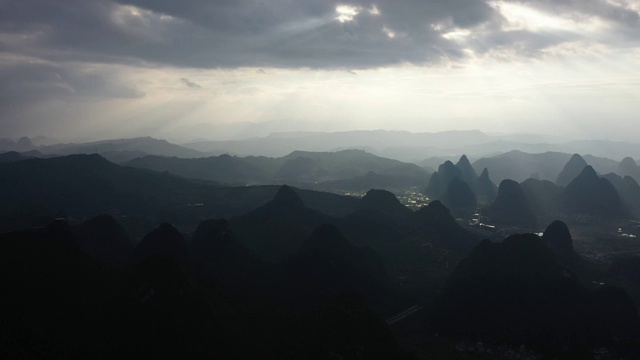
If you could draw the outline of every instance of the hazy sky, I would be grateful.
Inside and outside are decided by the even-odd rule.
[[[458,129],[478,129],[489,132],[526,132],[628,140],[640,138],[640,27],[640,0],[536,0],[508,1],[460,0],[357,0],[351,1],[313,0],[0,0],[0,137],[46,135],[62,138],[103,138],[145,135],[174,139],[246,137],[277,131],[317,130],[392,129],[429,132]]]

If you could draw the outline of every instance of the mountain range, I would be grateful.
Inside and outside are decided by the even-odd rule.
[[[206,180],[229,184],[245,185],[285,183],[315,188],[336,188],[349,191],[368,190],[377,182],[382,182],[389,189],[399,189],[426,184],[429,173],[416,165],[379,157],[360,150],[345,150],[325,153],[296,151],[280,158],[258,157],[240,157],[225,155],[214,157],[187,159],[172,157],[148,156],[128,161],[124,165],[156,171],[167,172],[187,178]]]

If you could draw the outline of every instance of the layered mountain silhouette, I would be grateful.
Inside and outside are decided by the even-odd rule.
[[[166,141],[149,137],[142,137],[138,138],[95,141],[97,142],[61,144],[39,147],[37,150],[44,154],[66,155],[79,154],[98,154],[112,161],[119,163],[125,162],[145,155],[174,156],[184,158],[191,158],[202,157],[206,155],[205,153],[181,146],[170,143]]]
[[[113,164],[99,155],[69,155],[71,156],[43,159],[34,159],[0,164],[0,196],[3,200],[0,211],[5,212],[35,207],[38,213],[56,214],[61,211],[72,217],[86,218],[108,213],[170,221],[174,223],[190,223],[206,217],[229,217],[241,215],[269,201],[278,191],[279,186],[235,187],[220,186],[208,182],[189,180],[165,173],[160,173]],[[344,215],[355,210],[359,202],[356,198],[308,190],[297,190],[308,205],[328,214]]]
[[[451,209],[456,216],[468,216],[474,212],[477,205],[476,193],[476,182],[478,178],[466,155],[462,155],[455,166],[451,161],[446,161],[438,167],[438,171],[431,176],[429,183],[426,189],[426,194],[432,199],[441,200],[445,205]]]
[[[121,268],[129,264],[132,259],[134,247],[127,232],[116,221],[111,215],[100,215],[73,227],[73,231],[78,240],[78,243],[83,250],[101,264]]]
[[[444,334],[457,338],[462,337],[475,341],[482,341],[487,347],[491,344],[512,344],[516,346],[524,345],[555,357],[576,357],[592,356],[593,347],[604,346],[622,356],[628,356],[638,350],[637,340],[640,335],[640,320],[628,295],[618,289],[605,288],[592,292],[584,288],[560,265],[538,236],[531,234],[511,236],[499,244],[485,240],[458,266],[448,281],[432,319],[436,329]]]
[[[3,163],[14,162],[28,159],[29,157],[25,156],[18,152],[14,151],[4,153],[0,154],[0,163]]]
[[[63,209],[71,215],[81,217],[87,215],[91,216],[111,212],[119,212],[131,215],[151,216],[182,209],[189,203],[201,203],[211,189],[210,185],[198,184],[167,175],[118,166],[97,155],[70,155],[72,156],[47,159],[34,159],[4,164],[0,164],[0,189],[5,207],[19,206],[25,203],[36,203],[54,213]]]
[[[458,255],[466,255],[477,243],[478,239],[459,225],[451,214],[450,210],[439,201],[433,201],[427,206],[423,207],[414,213],[411,220],[411,226],[407,227],[412,238],[415,236],[421,240],[448,250]]]
[[[426,192],[429,197],[433,199],[440,199],[446,191],[449,185],[454,178],[463,179],[463,175],[462,170],[454,165],[451,161],[446,161],[438,167],[438,171],[431,176],[429,183],[427,187]]]
[[[508,152],[514,149],[524,152],[536,154],[552,151],[570,154],[559,164],[558,173],[572,153],[588,153],[613,159],[620,159],[631,154],[640,153],[640,147],[637,143],[597,140],[559,141],[557,137],[533,135],[508,135],[502,136],[488,135],[476,130],[466,131],[449,131],[434,133],[412,133],[401,131],[374,130],[370,131],[321,132],[295,132],[273,133],[269,135],[242,140],[216,141],[196,141],[185,145],[200,151],[217,153],[226,152],[248,155],[283,156],[296,150],[313,151],[332,151],[336,149],[354,148],[367,149],[383,156],[405,161],[419,161],[427,157],[445,157],[451,154],[471,154],[475,156],[491,156],[495,154]],[[475,168],[478,173],[485,166],[494,171],[491,166],[483,165]],[[504,179],[496,173],[494,180],[498,182]],[[542,178],[554,182],[558,172],[551,178]],[[525,180],[531,173],[524,178],[516,178],[517,182]],[[614,171],[610,170],[601,173]]]
[[[477,205],[476,197],[472,189],[467,182],[455,177],[449,184],[444,194],[442,195],[441,200],[444,205],[451,210],[452,213],[460,217],[468,217],[475,212]]]
[[[244,283],[252,292],[231,291],[217,275],[211,283],[200,283],[182,263],[184,239],[176,229],[166,224],[150,232],[136,249],[136,262],[122,271],[98,265],[77,246],[73,231],[65,222],[59,221],[40,229],[0,235],[0,283],[3,288],[3,308],[0,312],[1,354],[5,358],[118,358],[130,356],[156,358],[199,358],[222,357],[229,359],[264,358],[270,359],[327,358],[334,356],[345,358],[406,359],[407,355],[402,352],[382,319],[365,305],[357,293],[376,297],[376,301],[384,299],[385,286],[378,279],[385,278],[384,268],[374,254],[343,243],[337,230],[321,226],[309,237],[304,250],[294,263],[300,266],[286,265],[282,268],[299,270],[295,273],[283,271],[278,279],[261,276],[265,268],[248,266],[243,260],[251,258],[233,238],[227,223],[220,219],[202,223],[194,236],[193,254],[203,255],[196,262],[202,261],[213,266],[215,273],[235,282],[244,278],[263,279],[265,284]],[[310,291],[327,290],[298,308],[291,308],[290,302],[308,298]],[[97,218],[87,225],[103,222],[110,225],[107,218]],[[252,294],[270,293],[269,301],[263,301],[266,297]],[[277,291],[282,291],[288,300],[282,300]],[[344,267],[333,268],[332,261]],[[322,271],[314,274],[317,264]]]
[[[467,183],[472,190],[475,184],[478,177],[476,172],[472,166],[466,155],[462,155],[459,160],[456,164],[456,167],[460,169],[462,173],[462,178],[460,179]]]
[[[515,150],[489,157],[479,159],[473,163],[474,169],[479,173],[484,167],[488,168],[492,175],[493,180],[498,183],[505,179],[510,179],[521,183],[529,178],[535,178],[541,180],[547,180],[555,183],[564,166],[569,162],[572,156],[563,149],[559,151],[549,151],[547,146],[546,152],[542,152],[522,150]],[[606,158],[598,157],[590,155],[586,155],[582,158],[593,166],[599,173],[607,173],[616,171],[618,164],[616,161]]]
[[[624,217],[629,215],[629,210],[623,203],[614,187],[608,180],[599,177],[591,166],[587,166],[582,171],[575,179],[568,184],[561,197],[561,205],[565,212],[572,214],[582,214],[600,218],[615,218]]]
[[[371,189],[365,195],[360,202],[360,209],[375,210],[393,216],[398,216],[400,217],[409,215],[412,211],[405,206],[402,205],[395,195],[388,191]]]
[[[619,164],[616,173],[622,177],[629,176],[633,178],[637,181],[640,181],[640,165],[639,167],[633,158],[629,157],[625,157]]]
[[[423,188],[428,182],[427,177],[416,178],[405,175],[401,173],[395,174],[379,174],[371,171],[366,174],[347,179],[333,180],[306,186],[317,190],[337,192],[365,192],[371,189],[404,190],[417,186]]]
[[[483,204],[491,204],[495,199],[497,195],[498,187],[491,181],[488,169],[484,168],[480,176],[476,179],[475,186],[477,201]]]
[[[560,186],[565,187],[579,175],[588,164],[579,154],[574,154],[564,167],[558,176],[556,184]]]
[[[485,215],[489,217],[494,223],[509,226],[514,226],[532,228],[536,226],[537,220],[524,192],[519,184],[512,180],[503,180],[500,184],[496,199],[492,205],[485,211]]]
[[[197,158],[189,159],[173,157],[148,156],[134,159],[125,163],[125,165],[137,168],[141,168],[160,172],[164,171],[187,178],[206,180],[222,183],[233,184],[263,184],[270,183],[272,178],[268,172],[264,169],[254,165],[249,161],[227,155],[222,155],[215,157]],[[264,158],[260,161],[267,163],[273,159]]]
[[[189,267],[191,262],[187,242],[179,231],[174,227],[169,224],[165,223],[148,233],[136,247],[133,254],[135,262],[139,263],[149,259],[163,259],[168,258],[174,260],[183,267]]]
[[[476,160],[473,165],[477,172],[486,167],[491,172],[493,180],[498,183],[506,179],[510,179],[519,182],[524,181],[536,173],[542,179],[555,181],[558,175],[571,156],[568,154],[557,152],[549,152],[538,154],[532,154],[516,150],[491,157]]]
[[[365,181],[374,174],[378,176],[392,188],[406,188],[424,184],[428,176],[427,172],[416,165],[379,157],[360,150],[341,150],[343,151],[321,153],[296,151],[279,158],[257,157],[240,157],[225,155],[194,159],[170,158],[155,156],[148,156],[132,160],[125,165],[157,171],[164,171],[187,178],[206,180],[230,184],[272,184],[276,183],[305,184],[310,187],[332,190],[334,183],[337,189],[352,188],[349,182]],[[374,187],[369,185],[366,190]]]
[[[298,255],[286,264],[289,273],[293,275],[296,288],[301,289],[311,303],[322,302],[346,292],[357,292],[371,307],[385,309],[386,302],[393,301],[393,297],[387,287],[388,278],[384,264],[378,255],[372,250],[368,248],[358,248],[351,244],[334,225],[324,224],[314,229],[302,245]]]
[[[273,261],[281,260],[298,252],[304,239],[309,235],[314,228],[324,223],[331,223],[332,219],[324,214],[306,207],[299,195],[289,186],[284,185],[280,187],[273,200],[245,215],[231,219],[232,226],[247,246],[263,257]]]
[[[539,180],[530,178],[520,184],[526,198],[535,214],[538,216],[552,216],[560,211],[559,206],[560,197],[563,189],[549,180]]]
[[[241,240],[236,237],[228,221],[223,219],[217,220],[205,220],[199,224],[192,238],[190,249],[197,276],[205,283],[224,288],[226,291],[254,296],[259,292],[267,290],[263,285],[267,280],[272,270],[255,254],[242,244]]]
[[[511,351],[542,358],[588,358],[608,352],[612,358],[640,358],[640,320],[636,312],[640,297],[634,239],[615,235],[616,227],[635,235],[637,224],[627,218],[629,209],[640,209],[640,185],[629,175],[608,174],[600,178],[595,169],[610,168],[612,161],[585,156],[586,166],[564,188],[548,180],[553,169],[574,171],[581,159],[567,154],[511,154],[505,158],[524,160],[521,168],[539,176],[520,183],[504,179],[497,188],[490,178],[491,167],[474,168],[466,156],[442,163],[427,187],[439,198],[412,212],[390,190],[392,185],[424,188],[428,173],[414,165],[380,158],[362,151],[347,150],[330,153],[295,152],[280,158],[221,156],[191,159],[150,156],[135,160],[154,170],[117,165],[96,154],[38,158],[43,154],[7,154],[7,161],[0,160],[0,294],[0,358],[137,358],[408,359],[394,337],[425,358],[484,358]],[[480,233],[495,238],[515,229],[528,229],[550,223],[542,235],[513,235],[498,243],[480,240]],[[467,226],[458,219],[476,211],[478,204],[496,230]],[[363,198],[299,189],[305,188],[366,192]],[[113,145],[114,156],[127,157],[139,151],[125,143]],[[250,186],[237,177],[257,182],[294,184]],[[580,234],[577,254],[568,224]],[[630,171],[633,162],[626,158],[619,166]],[[488,163],[502,165],[499,155]]]
[[[568,227],[564,222],[558,220],[551,223],[545,230],[542,237],[542,242],[550,249],[552,253],[565,258],[576,256],[573,246],[573,240]]]
[[[618,193],[622,201],[632,212],[636,217],[640,212],[640,186],[632,176],[624,176],[624,178],[614,173],[611,173],[601,176],[610,182],[614,187]]]

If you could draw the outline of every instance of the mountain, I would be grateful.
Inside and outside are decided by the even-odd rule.
[[[14,162],[24,160],[30,158],[21,154],[21,153],[14,151],[4,153],[0,154],[0,163]]]
[[[178,261],[183,255],[184,243],[177,231],[169,225],[163,225],[148,234],[136,251],[148,254],[124,270],[118,270],[98,265],[78,247],[72,229],[64,222],[58,221],[43,228],[0,235],[0,284],[4,290],[0,312],[0,354],[5,358],[37,358],[58,359],[87,357],[98,359],[135,357],[166,358],[214,358],[243,359],[250,358],[287,359],[329,357],[381,359],[410,359],[399,347],[383,319],[364,304],[356,291],[365,290],[381,299],[388,290],[377,280],[380,264],[369,251],[352,247],[345,265],[335,278],[323,271],[313,278],[299,276],[321,264],[330,271],[332,263],[305,261],[310,258],[299,257],[300,273],[281,271],[278,279],[261,277],[264,267],[252,269],[231,261],[245,258],[227,235],[228,227],[221,221],[205,222],[199,230],[196,241],[212,260],[225,261],[224,270],[234,270],[242,278],[264,279],[266,284],[257,284],[252,293],[232,292],[217,279],[216,283],[201,283]],[[324,300],[307,307],[292,308],[286,298],[301,298],[315,288],[317,276],[328,276],[331,281],[323,289],[346,290],[320,294]],[[268,344],[264,346],[247,346],[247,341]],[[274,302],[262,301],[267,293]]]
[[[619,166],[618,162],[609,158],[596,156],[589,154],[583,156],[583,159],[594,168],[597,172],[602,174],[606,173],[615,172]]]
[[[537,221],[530,204],[527,199],[520,185],[516,182],[512,180],[503,180],[499,185],[497,197],[493,204],[483,213],[490,218],[494,223],[503,225],[523,227],[528,228],[532,228],[536,226]]]
[[[118,166],[97,155],[71,155],[71,156],[47,159],[33,159],[11,163],[0,164],[0,190],[3,200],[2,209],[8,210],[28,204],[37,204],[53,213],[64,211],[69,215],[78,217],[91,216],[107,213],[121,213],[133,216],[177,217],[179,213],[205,211],[206,205],[197,209],[188,207],[187,204],[202,203],[211,198],[212,185],[187,181],[170,175]],[[216,205],[206,210],[212,210]]]
[[[624,288],[634,300],[637,306],[640,305],[640,257],[633,255],[635,256],[625,256],[614,259],[608,271],[608,278],[617,286]]]
[[[187,243],[182,235],[176,228],[169,224],[165,223],[148,233],[136,247],[133,254],[134,262],[140,263],[149,259],[159,259],[168,258],[173,259],[179,264],[184,267],[190,267],[190,257]]]
[[[425,184],[429,175],[426,171],[416,165],[379,157],[360,150],[345,150],[336,152],[319,153],[296,151],[282,158],[252,157],[240,157],[225,155],[214,157],[191,159],[172,158],[149,156],[128,161],[124,165],[158,171],[164,171],[187,178],[213,181],[229,184],[267,184],[284,183],[311,188],[333,191],[356,187],[361,190],[363,182],[372,185],[377,181],[389,185],[393,189],[404,189]],[[373,188],[369,185],[366,190]]]
[[[111,215],[99,215],[80,224],[73,227],[73,232],[78,239],[78,243],[85,253],[89,254],[99,264],[123,268],[131,262],[134,248],[128,234],[117,222]]]
[[[558,176],[556,184],[560,186],[565,187],[582,172],[583,169],[588,165],[584,159],[578,154],[574,154],[564,167]]]
[[[186,159],[173,157],[149,156],[134,159],[123,164],[127,166],[161,172],[167,172],[187,178],[205,180],[229,184],[265,184],[272,183],[272,175],[261,168],[257,167],[241,158],[234,157],[227,155],[222,155],[215,157]],[[268,162],[276,162],[277,160],[262,157],[261,161]]]
[[[619,175],[624,177],[625,176],[630,176],[636,180],[636,181],[640,181],[640,168],[635,161],[630,157],[625,157],[619,164],[615,172]]]
[[[451,131],[435,133],[413,133],[398,131],[375,130],[371,131],[320,132],[297,132],[275,133],[265,136],[241,140],[215,141],[197,141],[185,145],[203,152],[220,153],[227,152],[243,156],[250,155],[260,155],[274,157],[283,156],[295,150],[310,151],[331,151],[346,149],[365,149],[378,155],[403,161],[416,163],[428,158],[441,157],[452,161],[451,154],[465,154],[475,158],[492,156],[514,150],[530,153],[542,153],[548,151],[560,153],[579,153],[614,159],[621,159],[626,156],[640,153],[640,145],[636,143],[601,140],[569,141],[565,138],[557,136],[523,135],[490,135],[477,131]],[[500,171],[490,166],[482,165],[475,168],[478,173],[485,167],[496,174],[496,182],[506,178],[513,178],[518,181],[524,181],[530,174],[523,178],[502,175]],[[611,172],[602,170],[589,160],[601,173]],[[570,156],[570,154],[560,165],[559,171]],[[557,173],[551,178],[542,178],[555,181]],[[434,166],[443,162],[439,160]]]
[[[402,161],[414,161],[426,157],[418,155],[441,149],[449,149],[456,145],[484,143],[494,138],[477,131],[451,131],[435,133],[414,133],[399,131],[373,130],[375,131],[351,131],[327,133],[317,132],[293,133],[273,133],[269,136],[259,137],[243,140],[219,141],[202,141],[186,144],[186,146],[204,152],[228,152],[243,155],[260,155],[276,157],[283,156],[297,150],[316,152],[332,151],[336,149],[356,149],[369,148]],[[431,156],[439,156],[438,152]]]
[[[478,203],[483,204],[491,204],[495,199],[497,195],[498,187],[491,181],[488,169],[484,168],[481,174],[477,179],[474,186]]]
[[[511,179],[518,182],[522,182],[531,177],[543,180],[547,180],[555,182],[563,168],[571,158],[571,155],[563,152],[555,152],[549,151],[542,153],[528,153],[516,150],[477,160],[473,164],[474,169],[479,172],[486,167],[491,173],[493,179],[497,182],[507,179]],[[585,155],[584,158],[590,164],[600,173],[608,173],[613,171],[618,166],[614,160],[590,155]]]
[[[471,164],[466,155],[462,155],[457,163],[456,162],[456,167],[460,169],[462,173],[462,177],[461,180],[465,181],[471,189],[474,189],[475,184],[478,177],[476,172],[473,168]]]
[[[416,163],[423,168],[428,170],[434,173],[438,167],[443,163],[447,161],[453,162],[459,160],[459,156],[441,156],[437,157],[433,157],[422,160]]]
[[[563,190],[562,188],[550,181],[546,180],[539,180],[530,178],[520,184],[527,200],[535,214],[542,217],[555,216],[559,211],[559,199]]]
[[[242,244],[241,240],[237,238],[227,220],[222,219],[218,220],[205,220],[198,225],[191,241],[190,250],[198,278],[205,283],[224,288],[225,290],[235,294],[244,294],[255,297],[256,292],[267,290],[262,285],[270,269],[252,252]]]
[[[100,269],[80,248],[70,226],[66,222],[57,221],[40,228],[0,234],[0,284],[2,288],[2,307],[0,311],[0,328],[3,334],[0,338],[0,354],[5,358],[62,358],[78,352],[77,342],[73,345],[78,326],[72,323],[80,320],[78,314],[88,314],[93,312],[104,299],[96,302],[96,297],[101,295],[101,289],[111,289],[112,280],[103,275]]]
[[[273,200],[258,208],[244,215],[230,219],[232,228],[245,245],[261,257],[273,261],[279,261],[298,252],[305,238],[319,225],[333,222],[332,218],[322,213],[307,207],[299,196],[290,186],[282,185],[279,189]]]
[[[310,302],[325,301],[346,292],[356,292],[369,304],[374,308],[384,308],[386,302],[393,298],[386,286],[388,279],[385,267],[379,256],[369,248],[360,248],[351,244],[334,225],[325,224],[316,227],[303,243],[299,253],[295,258],[285,264],[288,273],[292,274],[296,289],[300,289]]]
[[[370,189],[383,189],[391,191],[403,191],[413,187],[424,188],[428,182],[428,177],[417,178],[405,175],[401,173],[381,175],[371,171],[363,175],[357,176],[352,178],[329,181],[315,184],[306,184],[303,186],[323,191],[340,192],[344,193],[349,192],[363,193]]]
[[[467,339],[473,343],[480,341],[488,348],[500,345],[524,346],[551,358],[585,358],[593,356],[593,347],[603,346],[620,356],[632,356],[637,353],[640,336],[640,319],[629,296],[620,289],[605,287],[593,292],[583,287],[560,265],[538,236],[532,234],[512,235],[498,244],[485,240],[466,258],[462,261],[448,280],[436,307],[428,320],[444,338]]]
[[[445,249],[452,254],[453,259],[459,256],[466,256],[477,243],[479,239],[475,236],[471,234],[458,224],[456,220],[451,214],[450,210],[439,201],[433,201],[427,206],[421,208],[412,215],[411,225],[407,226],[408,232],[408,236],[413,239],[417,239],[423,245],[427,243],[433,246]]]
[[[542,241],[552,253],[565,258],[576,256],[573,246],[573,240],[568,227],[563,221],[554,221],[546,228],[541,239]]]
[[[563,210],[570,214],[581,214],[605,219],[625,217],[629,215],[629,210],[622,202],[619,195],[613,186],[608,180],[599,177],[591,166],[586,166],[580,174],[572,181],[567,186],[560,199]]]
[[[477,201],[473,191],[467,182],[457,177],[453,178],[444,194],[442,195],[441,200],[444,205],[451,210],[452,214],[457,217],[468,217],[476,211],[477,207]]]
[[[624,176],[624,178],[614,173],[610,173],[602,176],[602,177],[610,182],[616,190],[622,201],[632,212],[636,216],[640,214],[640,186],[632,176]]]
[[[359,150],[344,150],[335,152],[319,152],[295,151],[281,158],[282,166],[275,175],[278,180],[289,182],[320,182],[351,178],[373,172],[380,175],[395,175],[400,174],[417,180],[428,178],[428,173],[416,165],[384,158]]]
[[[352,244],[373,249],[382,259],[391,279],[401,286],[406,297],[405,309],[431,296],[443,282],[462,258],[468,254],[480,239],[460,226],[447,208],[438,201],[434,201],[405,217],[391,216],[376,210],[360,210],[337,220],[336,225],[344,235]]]
[[[478,160],[473,163],[473,167],[478,171],[486,168],[491,172],[493,180],[498,183],[505,179],[510,179],[519,182],[521,182],[529,178],[534,174],[538,174],[541,179],[555,181],[562,168],[570,158],[568,154],[556,152],[547,152],[539,154],[531,154],[520,151],[515,150],[488,158],[483,158]]]
[[[61,144],[39,147],[37,150],[44,154],[68,155],[75,154],[99,154],[110,160],[122,163],[146,155],[154,155],[170,157],[193,158],[206,156],[206,154],[189,148],[167,142],[166,140],[161,140],[149,137],[107,140],[93,142]]]
[[[0,151],[9,151],[22,152],[34,150],[37,147],[33,143],[30,138],[26,137],[22,137],[16,141],[9,139],[0,139]]]
[[[623,201],[633,212],[636,216],[640,216],[640,186],[634,178],[630,176],[625,176],[623,179],[621,194],[621,197]]]
[[[438,167],[437,173],[434,173],[430,179],[425,193],[432,199],[441,199],[444,194],[447,190],[451,181],[455,178],[463,179],[464,176],[461,170],[450,161],[446,161]]]
[[[411,210],[405,206],[401,204],[394,194],[389,191],[370,189],[360,201],[360,209],[376,210],[389,215],[401,217],[411,214]]]
[[[219,186],[209,182],[189,180],[168,174],[116,165],[97,155],[70,155],[70,156],[45,159],[32,159],[10,163],[0,163],[0,196],[3,200],[0,206],[0,214],[15,213],[19,215],[27,211],[35,216],[61,214],[80,219],[92,217],[102,214],[124,215],[130,218],[144,219],[155,226],[163,221],[170,221],[175,224],[191,224],[195,227],[200,220],[208,218],[227,218],[243,214],[264,204],[273,198],[279,186],[245,186],[237,187]],[[328,214],[342,216],[355,210],[359,202],[358,198],[307,190],[296,190],[309,206]]]

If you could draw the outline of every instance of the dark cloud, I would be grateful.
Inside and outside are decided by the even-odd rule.
[[[105,0],[70,0],[62,2],[43,0],[0,0],[0,29],[8,40],[0,40],[0,50],[53,60],[70,59],[97,62],[128,62],[141,61],[193,67],[226,67],[249,66],[333,68],[359,68],[404,63],[428,63],[462,56],[459,48],[440,36],[443,28],[436,30],[430,25],[441,22],[445,26],[475,26],[496,18],[495,10],[482,1],[470,0],[428,1],[401,0],[379,5],[379,15],[371,14],[372,2],[359,0],[353,2],[360,12],[352,22],[342,23],[336,21],[338,1],[322,0],[293,2],[286,0],[232,0],[206,1],[202,0],[170,1],[121,0],[117,2]],[[381,30],[386,26],[401,35],[392,40]]]
[[[185,85],[190,88],[196,89],[200,89],[201,87],[200,85],[186,78],[181,78],[180,81]]]
[[[401,0],[378,2],[363,0],[344,1],[330,0],[291,1],[287,0],[116,0],[70,0],[62,1],[40,0],[0,0],[0,51],[37,57],[54,61],[66,60],[114,63],[157,63],[178,66],[210,68],[214,67],[229,68],[242,66],[271,67],[348,68],[358,69],[406,63],[429,64],[466,58],[465,47],[483,53],[493,47],[508,47],[527,56],[545,46],[552,46],[572,39],[564,34],[541,34],[502,31],[504,20],[496,7],[484,0]],[[523,0],[519,2],[547,12],[580,20],[596,17],[613,24],[627,39],[632,39],[639,23],[638,11],[604,0]],[[453,29],[470,29],[475,34],[469,43],[461,43],[442,36]],[[352,21],[338,22],[336,9],[342,3],[358,8]]]

